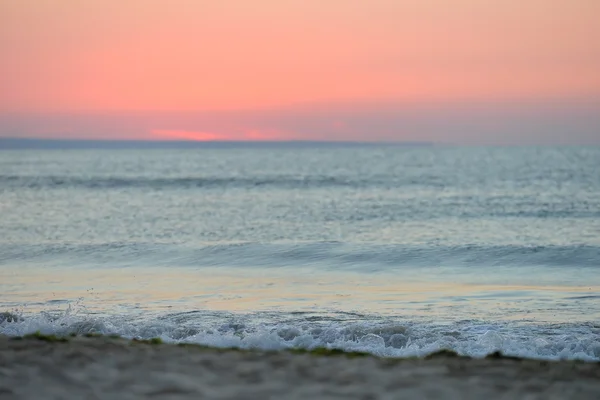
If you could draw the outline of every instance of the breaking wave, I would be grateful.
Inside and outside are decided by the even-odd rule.
[[[495,322],[467,320],[441,324],[430,321],[392,319],[354,313],[268,313],[236,314],[221,312],[199,311],[158,315],[147,317],[126,315],[108,316],[95,316],[75,311],[70,307],[63,313],[42,313],[26,316],[10,313],[0,314],[0,334],[18,336],[39,332],[43,334],[70,335],[100,334],[142,339],[159,338],[168,343],[190,343],[218,347],[269,350],[326,348],[366,352],[383,357],[421,357],[440,350],[452,350],[462,355],[481,357],[499,351],[505,355],[548,360],[573,359],[592,361],[600,361],[600,325],[591,323],[583,324],[547,324]]]

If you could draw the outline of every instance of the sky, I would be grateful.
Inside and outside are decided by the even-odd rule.
[[[302,140],[423,141],[475,144],[600,144],[600,1],[592,0],[260,0],[4,0],[0,2],[0,137],[173,140]]]

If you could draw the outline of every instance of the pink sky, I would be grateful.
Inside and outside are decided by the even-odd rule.
[[[507,0],[494,2],[478,0],[210,0],[17,0],[0,2],[0,136],[222,140],[330,139],[335,140],[416,140],[502,142],[504,118],[514,118],[512,129],[533,129],[528,142],[562,142],[561,131],[586,143],[600,137],[597,115],[600,93],[600,0]],[[480,104],[494,105],[493,119],[482,122],[485,115]],[[412,121],[439,121],[438,127]],[[547,124],[550,115],[562,130]],[[478,127],[479,131],[459,131],[468,126]],[[404,117],[401,121],[393,118],[394,110]],[[445,130],[441,125],[461,121]],[[361,129],[356,128],[357,118],[364,122]],[[303,120],[295,124],[292,114]]]

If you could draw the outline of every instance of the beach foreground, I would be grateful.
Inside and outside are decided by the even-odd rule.
[[[268,352],[214,349],[188,345],[182,346],[104,337],[59,339],[51,337],[36,336],[20,339],[0,337],[0,399],[141,399],[150,398],[173,399],[219,398],[252,399],[280,398],[435,399],[563,399],[567,398],[597,399],[600,393],[600,363],[554,362],[491,356],[485,359],[471,359],[442,352],[423,359],[381,359],[361,354],[338,354],[334,352]]]

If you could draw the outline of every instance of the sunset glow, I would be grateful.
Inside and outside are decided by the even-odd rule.
[[[318,113],[331,107],[351,113],[369,113],[363,104],[391,104],[400,110],[433,104],[452,109],[461,104],[495,103],[500,104],[597,102],[600,97],[600,29],[597,24],[600,2],[593,0],[536,0],[493,2],[474,0],[375,0],[368,2],[356,0],[258,0],[254,1],[154,0],[18,0],[0,4],[0,47],[4,56],[0,68],[0,136],[35,136],[35,129],[61,130],[49,122],[47,115],[59,116],[61,125],[79,126],[82,119],[105,121],[107,114],[120,121],[125,113],[135,120],[137,115],[159,113],[230,113],[219,123],[187,125],[178,123],[166,126],[116,121],[107,138],[214,140],[282,140],[320,137],[324,130],[315,123],[320,132],[277,122],[277,113],[311,109]],[[326,122],[333,139],[367,140],[374,135],[351,133],[343,119]],[[242,125],[234,114],[247,112],[268,113],[274,122]],[[396,132],[390,140],[406,140],[407,132]],[[35,116],[39,122],[35,127],[25,128]],[[24,116],[15,126],[14,115]],[[75,133],[85,139],[86,132]]]
[[[300,138],[291,137],[282,132],[269,132],[251,131],[239,133],[217,133],[193,131],[169,130],[162,130],[158,129],[151,132],[152,136],[147,139],[158,140],[179,140],[202,141],[260,141],[283,140],[292,140]]]

